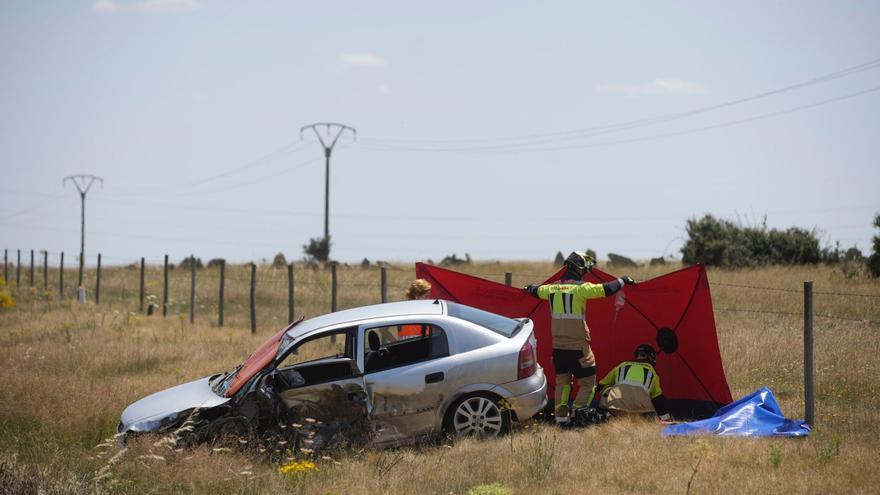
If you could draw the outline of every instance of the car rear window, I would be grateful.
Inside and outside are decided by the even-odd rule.
[[[452,302],[447,302],[448,310],[449,315],[477,324],[506,337],[512,337],[522,326],[519,321],[472,307]]]

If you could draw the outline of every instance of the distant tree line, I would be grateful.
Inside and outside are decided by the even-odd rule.
[[[815,230],[793,227],[783,230],[767,227],[766,220],[757,226],[747,226],[707,214],[701,218],[688,219],[686,226],[687,239],[681,250],[683,263],[688,264],[702,262],[712,266],[727,267],[753,267],[772,264],[785,265],[798,265],[824,263],[857,262],[864,268],[865,263],[876,277],[880,275],[880,237],[874,237],[874,254],[866,260],[856,247],[844,251],[837,246],[822,246]],[[876,216],[874,225],[880,228],[880,215]]]

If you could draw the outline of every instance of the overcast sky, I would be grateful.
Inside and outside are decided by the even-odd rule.
[[[0,1],[0,248],[79,252],[80,202],[77,190],[61,181],[68,174],[96,174],[105,180],[87,195],[86,253],[90,262],[98,251],[110,262],[195,255],[242,261],[272,257],[277,251],[297,260],[307,239],[324,235],[324,153],[312,134],[300,135],[300,126],[322,121],[341,122],[357,129],[357,140],[343,134],[331,159],[330,225],[334,257],[346,261],[439,259],[451,253],[482,259],[550,259],[558,251],[593,248],[604,258],[609,251],[643,259],[680,252],[686,219],[707,213],[752,225],[767,219],[768,226],[818,228],[824,241],[869,250],[873,213],[880,211],[880,3],[864,1],[746,2],[332,2],[172,0]]]

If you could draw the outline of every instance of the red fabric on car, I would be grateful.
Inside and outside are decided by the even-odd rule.
[[[237,375],[229,387],[226,393],[226,397],[231,397],[249,380],[259,371],[269,364],[276,355],[278,351],[282,337],[289,330],[291,326],[287,326],[265,342],[250,356],[245,360]]]

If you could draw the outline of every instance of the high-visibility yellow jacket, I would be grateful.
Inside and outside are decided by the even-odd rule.
[[[661,415],[668,413],[667,402],[663,395],[658,374],[650,363],[636,361],[626,361],[621,363],[613,369],[599,382],[600,388],[600,407],[605,409],[630,413],[649,413],[654,412]]]
[[[590,336],[589,330],[584,320],[587,300],[607,296],[603,284],[584,283],[578,284],[565,281],[560,283],[543,285],[538,287],[536,295],[540,298],[549,301],[551,313],[551,329],[553,340],[552,345],[554,349],[585,350],[585,356],[589,350]]]
[[[632,385],[644,389],[652,400],[662,394],[659,377],[652,365],[649,363],[634,361],[624,361],[609,372],[599,383],[600,387],[604,388],[619,384]]]

